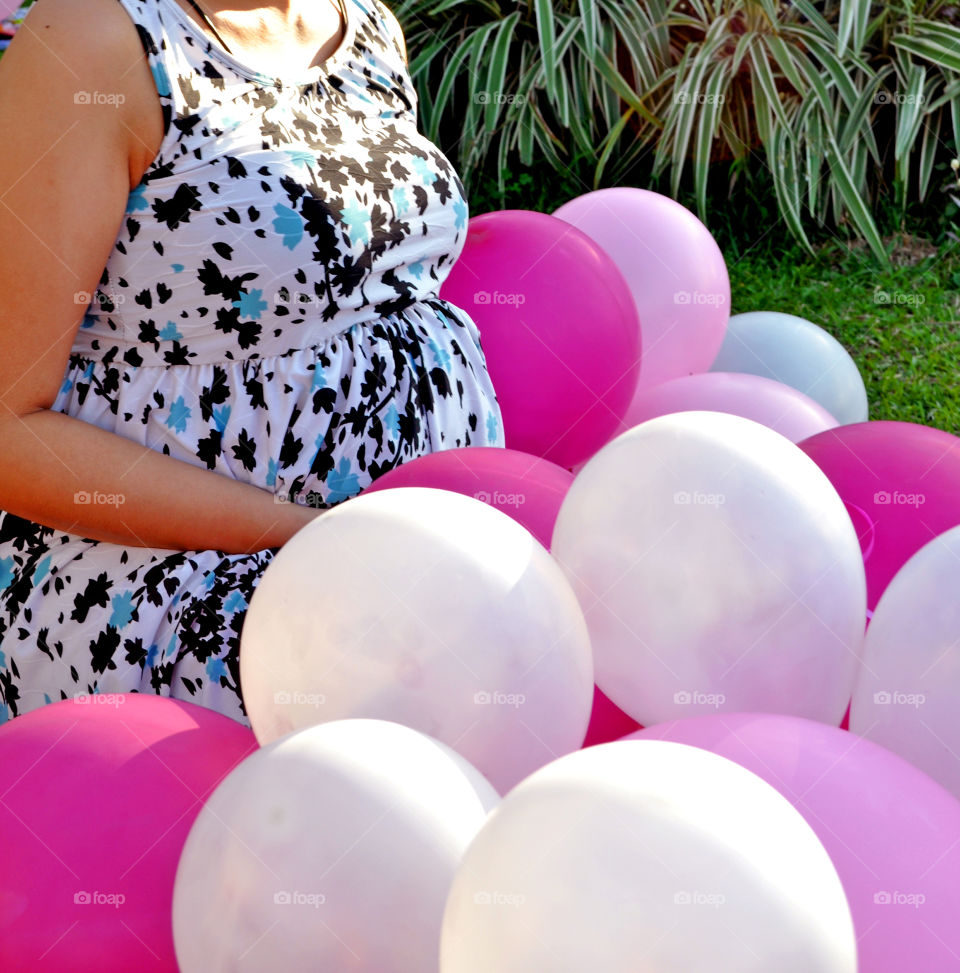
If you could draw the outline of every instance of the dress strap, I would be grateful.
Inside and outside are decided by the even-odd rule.
[[[233,53],[216,30],[206,14],[198,5],[194,0],[187,0],[191,5],[200,15],[213,32],[214,34],[228,53]]]

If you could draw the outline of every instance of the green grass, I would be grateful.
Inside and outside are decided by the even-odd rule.
[[[867,388],[871,419],[918,422],[960,435],[960,251],[955,247],[935,248],[921,240],[907,237],[897,240],[892,267],[880,270],[869,254],[833,242],[819,249],[815,259],[797,247],[776,251],[769,247],[736,257],[726,254],[731,280],[733,314],[753,310],[776,310],[799,315],[820,325],[839,340],[855,359]]]

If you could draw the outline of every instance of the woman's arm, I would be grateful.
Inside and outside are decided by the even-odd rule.
[[[129,194],[152,157],[146,132],[162,130],[160,104],[134,25],[116,0],[39,0],[0,62],[0,493],[0,509],[68,533],[132,546],[184,550],[214,549],[237,554],[280,545],[318,513],[314,508],[276,503],[271,493],[169,456],[50,408],[60,389],[73,340],[87,307],[75,301],[77,293],[94,293],[121,226]],[[80,91],[119,94],[124,98],[87,104],[73,97]]]

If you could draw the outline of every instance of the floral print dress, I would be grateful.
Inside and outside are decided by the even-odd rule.
[[[298,78],[269,78],[235,58],[174,0],[118,0],[134,22],[160,96],[165,134],[159,151],[130,197],[115,244],[77,335],[53,409],[287,499],[327,507],[354,496],[384,472],[421,454],[459,446],[504,446],[500,412],[474,321],[436,294],[466,242],[468,209],[462,184],[446,157],[417,130],[417,97],[403,58],[396,21],[379,0],[346,0],[345,37],[331,59]],[[279,548],[246,554],[125,547],[51,529],[0,510],[0,722],[61,698],[136,690],[187,699],[247,723],[239,682],[239,635],[253,588]],[[77,503],[109,501],[80,492]]]

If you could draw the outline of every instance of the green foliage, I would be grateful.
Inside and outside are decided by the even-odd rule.
[[[873,4],[859,0],[648,0],[537,0],[501,5],[499,0],[400,0],[393,6],[404,28],[419,98],[422,130],[450,154],[468,187],[484,172],[494,174],[500,200],[510,197],[506,179],[511,169],[536,167],[570,179],[578,192],[643,178],[645,186],[665,175],[667,192],[676,199],[687,193],[703,220],[707,218],[711,182],[724,177],[728,183],[766,167],[779,218],[810,253],[817,231],[851,233],[866,242],[877,259],[888,259],[875,215],[892,203],[901,221],[912,204],[927,202],[940,185],[935,177],[960,145],[960,14],[943,0]]]

